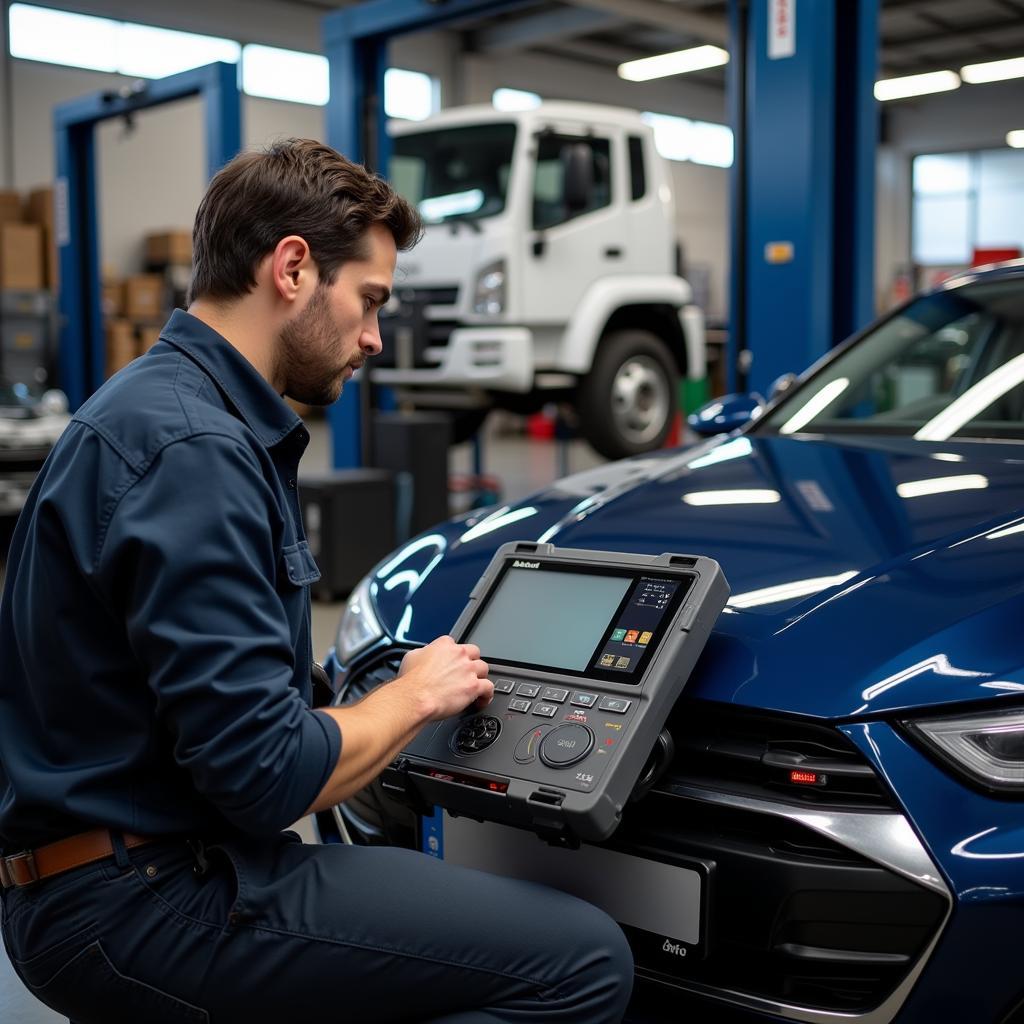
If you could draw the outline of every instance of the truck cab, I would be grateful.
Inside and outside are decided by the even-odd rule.
[[[582,433],[601,454],[613,459],[662,446],[675,418],[680,378],[703,379],[705,372],[703,317],[680,273],[672,185],[666,162],[656,153],[652,131],[635,111],[564,101],[506,114],[486,105],[453,109],[419,123],[394,125],[389,177],[396,188],[419,209],[426,225],[424,238],[413,252],[399,256],[393,299],[380,319],[385,351],[375,362],[374,381],[397,389],[401,398],[421,408],[448,408],[464,423],[478,425],[491,407],[529,413],[554,400],[574,406]]]

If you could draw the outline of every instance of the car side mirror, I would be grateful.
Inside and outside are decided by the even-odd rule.
[[[794,384],[798,381],[798,374],[789,372],[781,375],[773,381],[769,390],[768,402],[773,401],[792,388]]]
[[[744,426],[759,415],[765,404],[762,398],[755,394],[731,394],[711,401],[703,406],[687,417],[687,423],[691,430],[702,437],[709,437],[728,432]]]
[[[569,213],[577,213],[587,208],[590,203],[594,185],[594,172],[591,146],[585,143],[574,143],[564,147],[561,152],[563,167],[564,202]]]

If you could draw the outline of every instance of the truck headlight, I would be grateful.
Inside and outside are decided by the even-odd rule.
[[[505,307],[506,295],[506,265],[504,260],[499,260],[483,268],[478,275],[475,287],[473,309],[475,313],[492,315],[502,313]]]
[[[374,585],[372,575],[364,578],[350,594],[339,624],[335,640],[336,656],[340,664],[347,665],[353,658],[385,635],[375,612],[372,595]]]
[[[908,729],[954,767],[988,788],[1024,792],[1024,708],[1018,710],[928,719],[903,723]]]

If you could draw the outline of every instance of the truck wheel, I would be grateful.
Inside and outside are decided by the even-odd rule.
[[[599,343],[591,370],[580,385],[577,402],[581,432],[598,453],[610,459],[616,459],[656,449],[662,446],[672,426],[677,406],[677,372],[672,357],[659,337],[648,331],[632,329],[609,332]]]

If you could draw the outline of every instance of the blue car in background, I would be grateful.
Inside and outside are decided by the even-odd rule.
[[[342,702],[392,677],[403,651],[449,630],[496,547],[509,540],[549,541],[562,546],[654,553],[677,551],[708,555],[721,562],[733,594],[669,723],[675,755],[648,792],[629,806],[608,846],[630,857],[673,865],[703,865],[700,956],[683,955],[671,939],[626,921],[637,961],[636,1020],[855,1022],[866,1024],[1024,1023],[1024,979],[1019,941],[1024,914],[1024,262],[966,274],[906,304],[829,355],[764,406],[743,398],[718,400],[690,419],[698,433],[731,429],[697,446],[629,459],[562,479],[517,504],[470,512],[410,541],[379,566],[352,592],[329,663]],[[352,842],[412,844],[488,868],[487,844],[472,845],[474,824],[442,817],[422,824],[377,784],[337,810]],[[524,833],[543,861],[544,844]]]

